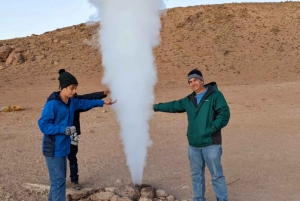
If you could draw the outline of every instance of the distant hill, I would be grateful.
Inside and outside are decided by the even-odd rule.
[[[207,80],[216,80],[225,84],[247,84],[255,82],[261,83],[270,81],[278,82],[299,79],[300,75],[300,3],[296,2],[286,2],[282,3],[259,3],[212,5],[169,9],[162,19],[163,26],[161,31],[162,43],[155,50],[159,78],[163,77],[170,82],[184,80],[188,71],[196,67],[202,70]],[[68,27],[38,35],[33,35],[29,37],[0,41],[0,47],[9,46],[14,50],[22,55],[21,64],[6,65],[6,60],[0,58],[0,83],[6,79],[6,84],[12,80],[8,77],[13,73],[21,77],[41,75],[52,77],[57,75],[57,69],[62,67],[83,76],[95,72],[102,72],[101,57],[97,47],[97,37],[94,35],[100,24],[89,26],[81,24],[74,26]],[[26,69],[27,74],[23,72],[18,74],[16,69]],[[158,83],[164,83],[163,79]]]

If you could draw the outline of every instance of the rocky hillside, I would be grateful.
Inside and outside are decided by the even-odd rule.
[[[247,84],[255,82],[261,83],[268,81],[276,82],[300,79],[300,3],[295,2],[279,3],[233,4],[199,6],[169,9],[162,19],[163,27],[161,33],[162,43],[155,51],[159,77],[168,76],[168,83],[181,79],[184,83],[187,71],[197,67],[203,71],[207,81],[216,80],[225,84]],[[97,38],[95,34],[99,25],[88,26],[84,24],[79,24],[39,35],[0,41],[0,85],[12,81],[11,77],[12,73],[17,77],[44,75],[50,79],[57,75],[57,70],[62,67],[83,76],[88,76],[93,72],[102,72],[101,61],[101,56],[97,47]],[[160,80],[159,85],[166,81]]]

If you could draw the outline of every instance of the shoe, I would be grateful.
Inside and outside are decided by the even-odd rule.
[[[81,187],[78,182],[71,182],[71,186],[72,188],[77,190],[81,190]]]

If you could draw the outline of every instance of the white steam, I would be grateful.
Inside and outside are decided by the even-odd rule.
[[[164,4],[163,0],[88,0],[97,8],[101,25],[99,42],[101,47],[103,65],[105,68],[103,82],[110,88],[112,98],[117,99],[117,103],[112,107],[115,109],[121,128],[121,134],[127,159],[127,165],[130,170],[133,183],[138,184],[142,183],[143,171],[146,163],[147,149],[152,143],[149,136],[149,127],[148,122],[152,114],[152,106],[154,102],[154,86],[157,80],[153,49],[160,41],[159,35],[161,26],[160,15]]]

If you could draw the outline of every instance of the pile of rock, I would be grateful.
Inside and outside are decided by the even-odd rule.
[[[22,54],[25,50],[21,48],[13,46],[6,45],[2,45],[1,47],[0,45],[0,62],[5,62],[5,65],[9,66],[13,64],[14,65],[23,63],[25,60]]]
[[[137,185],[124,185],[124,184],[118,187],[111,187],[96,189],[98,190],[92,189],[83,189],[79,191],[67,191],[67,201],[75,201],[79,200],[86,201],[179,201],[173,196],[168,194],[163,190],[154,188],[147,184]]]

